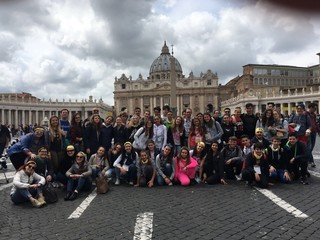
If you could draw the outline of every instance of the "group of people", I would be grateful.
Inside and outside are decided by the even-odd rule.
[[[137,107],[131,116],[124,110],[115,119],[108,115],[104,120],[99,114],[98,109],[93,109],[93,114],[87,119],[82,119],[80,113],[75,113],[69,124],[68,117],[69,112],[66,108],[61,111],[61,116],[51,116],[48,128],[37,126],[33,132],[27,134],[7,150],[10,159],[17,172],[14,177],[11,198],[14,203],[29,201],[37,208],[45,204],[42,188],[46,182],[52,182],[58,187],[65,187],[67,192],[64,200],[75,200],[81,191],[90,190],[96,178],[101,177],[116,185],[127,184],[137,187],[169,186],[178,184],[184,186],[201,183],[212,184],[226,184],[230,180],[243,180],[249,185],[255,184],[263,189],[277,182],[288,183],[298,179],[304,184],[308,184],[308,163],[315,168],[312,155],[316,134],[320,132],[316,119],[317,104],[310,103],[307,111],[302,103],[297,105],[297,114],[286,120],[272,103],[260,117],[253,113],[253,105],[248,103],[243,114],[241,108],[236,108],[233,113],[226,107],[222,116],[217,110],[212,115],[208,112],[198,113],[193,118],[191,109],[185,109],[180,116],[175,117],[169,106],[164,106],[161,113],[161,107],[153,108],[153,116],[148,109],[142,114],[141,109]]]

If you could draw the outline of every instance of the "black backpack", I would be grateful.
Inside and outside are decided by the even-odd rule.
[[[48,182],[48,184],[47,182],[43,188],[43,194],[45,198],[45,200],[47,204],[54,203],[58,201],[58,196],[56,191],[52,184],[53,183]]]

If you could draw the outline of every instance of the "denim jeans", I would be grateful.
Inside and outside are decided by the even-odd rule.
[[[314,148],[316,141],[316,137],[317,133],[315,132],[311,132],[310,136],[309,136],[307,144],[308,156],[308,162],[310,163],[314,163],[313,155],[312,152]]]
[[[35,197],[39,195],[42,191],[42,188],[35,188],[37,189],[31,188],[30,189],[24,188],[19,188],[11,195],[11,199],[14,204],[18,204],[20,203],[29,201],[30,196],[31,197]]]
[[[106,177],[109,178],[115,178],[116,176],[116,170],[115,169],[117,168],[111,168],[107,170],[106,173]]]
[[[172,167],[170,163],[166,163],[163,169],[162,168],[163,173],[167,176],[166,177],[170,178],[170,177],[172,173]],[[166,183],[163,177],[162,176],[157,174],[157,182],[159,186],[167,185],[166,184]]]
[[[121,173],[120,169],[116,167],[115,170],[117,179],[123,178],[124,179],[128,181],[129,182],[134,182],[136,180],[137,172],[137,167],[134,165],[136,164],[132,164],[128,166],[128,171],[124,174]]]
[[[283,169],[277,169],[277,170],[273,172],[270,174],[270,178],[277,180],[279,179],[281,183],[287,183],[291,182],[284,177],[284,173],[285,173]]]
[[[88,191],[91,189],[92,183],[90,179],[91,178],[85,177],[80,177],[79,179],[75,179],[69,178],[68,180],[67,187],[67,191],[70,192],[76,190],[79,192],[83,190]]]
[[[92,179],[94,180],[97,178],[95,177],[100,177],[101,175],[101,169],[96,167],[97,166],[91,166],[92,174]]]

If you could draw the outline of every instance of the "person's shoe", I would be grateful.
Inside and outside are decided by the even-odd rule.
[[[71,201],[75,200],[78,196],[78,193],[74,191],[69,198],[70,202]]]
[[[309,179],[311,176],[311,174],[309,172],[308,170],[306,174]]]
[[[43,206],[43,203],[41,203],[36,199],[32,199],[30,200],[33,206],[37,208],[39,208]]]
[[[40,196],[40,198],[39,196],[37,200],[42,204],[45,205],[46,203],[44,196]]]
[[[237,181],[241,181],[242,179],[241,173],[240,175],[235,175]]]
[[[70,200],[70,198],[72,194],[72,192],[67,192],[66,196],[64,198],[65,202],[66,201]]]
[[[135,185],[134,184],[133,181],[130,181],[129,184],[131,186]]]
[[[111,176],[110,178],[107,178],[107,182],[111,182],[112,180]]]
[[[120,185],[120,180],[118,179],[116,179],[115,185]]]
[[[308,185],[309,184],[306,178],[307,177],[301,177],[301,179],[300,180],[303,185]]]
[[[316,166],[316,165],[313,161],[311,164],[312,169],[313,168],[317,167]]]
[[[201,181],[200,177],[196,177],[195,180],[198,184],[201,182]]]
[[[253,182],[249,181],[246,181],[246,186],[251,187],[253,186]]]

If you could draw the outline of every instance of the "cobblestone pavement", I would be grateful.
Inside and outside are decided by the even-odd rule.
[[[130,187],[126,185],[112,186],[110,192],[104,195],[97,195],[88,193],[73,201],[63,201],[64,191],[59,190],[59,201],[36,210],[28,203],[16,206],[12,204],[9,198],[11,180],[7,185],[0,170],[0,239],[103,239],[148,239],[148,235],[155,239],[295,239],[319,239],[320,233],[320,177],[320,153],[319,138],[314,153],[317,167],[312,169],[312,174],[309,185],[303,185],[297,182],[287,185],[278,184],[271,187],[265,192],[255,188],[246,186],[244,182],[228,181],[228,185],[209,186],[200,184],[187,187],[176,186],[170,187],[156,187],[151,189]],[[142,225],[137,225],[138,220],[144,212],[149,219],[149,223],[142,221]],[[143,237],[137,233],[137,229],[143,230],[147,237]],[[12,166],[8,166],[12,169],[7,172],[9,177],[13,175]],[[69,219],[76,211],[79,217]]]

